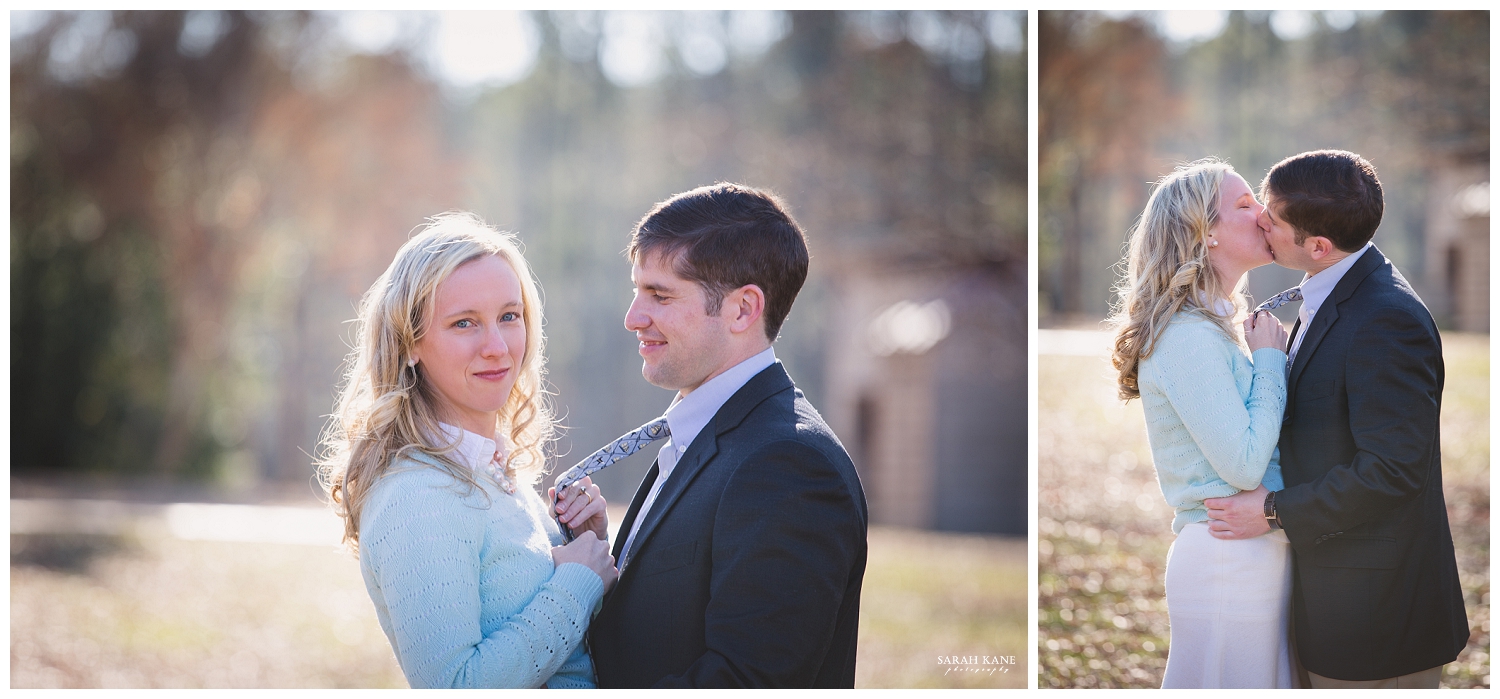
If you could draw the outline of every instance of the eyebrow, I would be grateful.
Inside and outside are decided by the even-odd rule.
[[[636,287],[643,290],[661,292],[673,292],[676,288],[659,283],[637,283]]]
[[[465,315],[481,315],[480,311],[473,309],[466,309],[446,314],[440,317],[447,319]],[[515,308],[524,308],[524,304],[522,301],[512,300],[499,307],[503,310]]]

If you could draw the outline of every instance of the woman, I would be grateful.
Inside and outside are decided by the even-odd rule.
[[[1119,395],[1125,400],[1141,397],[1159,483],[1169,505],[1177,512],[1172,524],[1177,537],[1168,555],[1166,590],[1171,629],[1170,649],[1163,687],[1293,687],[1287,632],[1290,592],[1290,545],[1281,530],[1248,540],[1219,540],[1210,535],[1203,501],[1259,487],[1280,491],[1282,482],[1275,451],[1285,402],[1286,332],[1267,311],[1243,318],[1243,339],[1233,322],[1247,314],[1243,291],[1248,270],[1272,262],[1272,254],[1256,221],[1261,208],[1245,181],[1226,163],[1209,158],[1179,168],[1157,182],[1131,238],[1112,359],[1118,372]]]
[[[488,227],[472,214],[443,214],[401,247],[391,265],[365,295],[360,306],[358,340],[321,466],[326,490],[345,523],[345,541],[358,555],[367,589],[403,672],[413,687],[593,687],[593,667],[581,641],[592,614],[617,574],[608,551],[605,506],[597,487],[585,481],[561,498],[559,519],[581,534],[566,546],[544,503],[531,486],[539,477],[554,419],[543,401],[542,319],[537,288],[513,238]]]

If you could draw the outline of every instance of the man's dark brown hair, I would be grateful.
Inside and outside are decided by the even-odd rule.
[[[727,292],[753,283],[765,293],[765,328],[768,339],[774,341],[808,273],[809,255],[803,233],[776,194],[739,184],[719,183],[679,194],[654,206],[635,227],[625,255],[636,264],[648,255],[663,255],[663,260],[675,260],[674,269],[679,276],[702,285],[707,298],[705,313],[717,314]]]
[[[1295,242],[1300,245],[1310,235],[1328,238],[1341,252],[1355,252],[1371,240],[1383,217],[1383,189],[1373,166],[1357,154],[1340,150],[1307,151],[1287,158],[1272,167],[1261,184],[1262,201],[1275,200],[1274,213],[1295,228]]]

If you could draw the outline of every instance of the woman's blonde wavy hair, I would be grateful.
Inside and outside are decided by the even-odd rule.
[[[543,383],[544,367],[541,299],[538,287],[513,235],[490,227],[473,213],[449,212],[436,216],[399,249],[392,263],[363,296],[357,321],[357,345],[346,361],[347,371],[335,412],[322,439],[323,452],[318,464],[320,481],[334,510],[345,520],[344,543],[357,554],[360,513],[372,486],[399,456],[416,452],[428,454],[457,480],[473,489],[480,475],[450,458],[459,441],[449,440],[439,426],[438,398],[423,375],[422,364],[407,365],[417,342],[428,329],[438,286],[463,264],[488,255],[498,255],[510,265],[520,282],[526,338],[525,354],[509,397],[500,411],[496,428],[508,448],[505,467],[528,487],[541,476],[556,425]]]
[[[1124,275],[1115,289],[1119,299],[1109,323],[1116,329],[1111,359],[1118,374],[1118,395],[1125,400],[1140,397],[1138,378],[1140,361],[1150,355],[1159,336],[1176,313],[1185,312],[1212,320],[1230,339],[1242,343],[1234,320],[1247,310],[1243,280],[1222,280],[1209,261],[1206,237],[1218,222],[1221,185],[1225,177],[1235,171],[1229,164],[1211,156],[1179,167],[1156,182],[1143,211],[1131,234]],[[1213,307],[1212,299],[1229,299],[1234,309],[1231,315],[1220,315]]]

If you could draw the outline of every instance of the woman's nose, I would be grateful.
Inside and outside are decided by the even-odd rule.
[[[508,344],[505,339],[504,335],[499,324],[490,324],[486,329],[482,350],[485,356],[500,356],[508,353]]]

